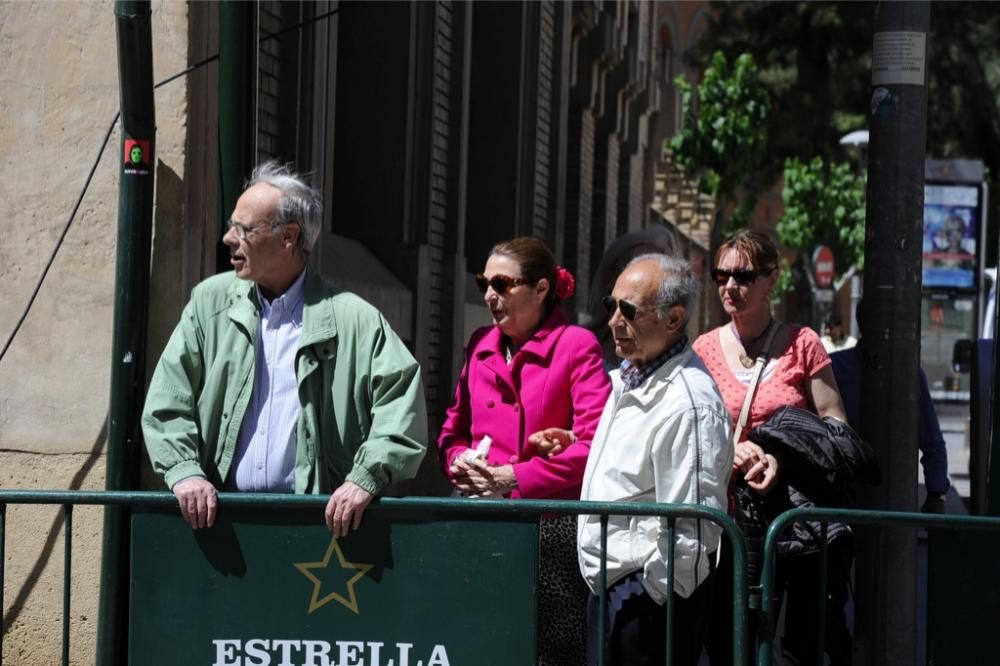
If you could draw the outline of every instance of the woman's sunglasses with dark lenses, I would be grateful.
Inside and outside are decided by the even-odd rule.
[[[515,287],[524,284],[530,284],[532,280],[521,278],[514,278],[503,275],[495,275],[491,278],[487,278],[484,274],[480,273],[475,276],[476,283],[481,292],[485,294],[488,288],[491,286],[495,293],[502,296]]]
[[[620,310],[624,318],[630,321],[634,320],[639,312],[644,309],[624,299],[616,299],[609,295],[602,298],[602,302],[606,310],[609,317],[613,316],[616,310]]]
[[[773,269],[758,269],[730,271],[719,269],[712,269],[711,272],[712,279],[720,286],[727,284],[731,277],[738,285],[747,286],[751,284],[759,277],[770,275]]]

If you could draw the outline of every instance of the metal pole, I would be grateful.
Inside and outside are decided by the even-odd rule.
[[[2,666],[3,660],[3,637],[5,633],[3,629],[4,611],[5,606],[3,602],[5,587],[5,547],[6,525],[6,503],[0,503],[0,666]]]
[[[256,162],[255,147],[256,117],[256,48],[255,13],[257,4],[235,0],[223,0],[219,5],[219,96],[218,103],[220,184],[217,238],[217,271],[230,270],[229,250],[221,241],[228,219],[242,190],[242,185]]]
[[[121,149],[117,158],[120,178],[109,428],[106,462],[106,488],[110,490],[132,489],[136,485],[141,442],[139,421],[145,386],[145,361],[147,305],[155,163],[155,123],[150,1],[117,0],[115,6],[122,129]],[[124,507],[109,507],[105,510],[97,655],[96,664],[107,666],[123,663],[127,638],[127,578],[129,570],[129,539],[128,510]]]
[[[64,552],[62,630],[62,666],[68,666],[70,662],[70,634],[72,575],[73,512],[73,504],[65,504],[63,507],[65,520],[64,525]]]
[[[598,647],[597,660],[598,666],[605,666],[608,660],[607,649],[607,575],[606,571],[607,559],[607,542],[608,516],[602,515],[600,519],[601,559],[599,574],[599,580],[600,594],[599,599],[598,634]]]
[[[667,553],[667,574],[666,579],[669,587],[665,596],[665,665],[673,666],[674,626],[674,593],[675,563],[674,559],[675,527],[675,518],[668,518],[667,537],[668,548]]]
[[[816,664],[824,664],[826,633],[826,623],[828,588],[828,523],[823,521],[821,531],[821,546],[819,562],[819,586],[817,597],[818,602],[816,623],[817,629],[816,652]],[[840,612],[839,607],[833,612]]]
[[[918,412],[923,200],[927,102],[926,73],[926,45],[930,14],[929,2],[883,2],[876,5],[870,106],[870,142],[865,253],[861,434],[877,451],[883,475],[882,484],[867,491],[863,501],[871,509],[914,511],[917,505]],[[876,579],[884,583],[872,602],[864,593],[858,597],[856,632],[857,664],[911,664],[915,663],[916,589],[916,536],[913,530],[894,530],[886,535],[885,548],[880,555],[871,531],[860,535],[857,590],[868,590]]]

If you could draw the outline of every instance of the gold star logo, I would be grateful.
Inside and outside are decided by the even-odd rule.
[[[311,613],[332,601],[336,601],[358,615],[359,611],[354,585],[375,565],[349,562],[345,558],[337,542],[337,538],[333,537],[323,559],[317,562],[294,563],[295,568],[313,583],[312,595],[308,613]],[[321,597],[321,590],[323,581],[314,574],[312,570],[323,571],[328,569],[331,558],[335,552],[341,571],[356,571],[346,582],[346,597],[337,592],[333,592]]]

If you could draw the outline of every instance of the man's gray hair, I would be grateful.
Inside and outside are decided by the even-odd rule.
[[[663,278],[657,290],[657,308],[659,316],[664,316],[672,305],[682,305],[685,309],[684,325],[688,323],[698,296],[700,285],[691,268],[690,264],[686,260],[659,253],[648,253],[636,257],[630,261],[626,268],[640,262],[648,261],[653,262],[661,268],[663,274]]]
[[[308,184],[306,177],[293,171],[290,165],[282,164],[275,160],[269,160],[255,167],[246,185],[246,189],[261,182],[274,187],[282,193],[272,225],[276,227],[290,223],[298,223],[301,230],[299,237],[299,250],[304,257],[310,253],[319,235],[322,222],[322,200],[320,192]]]

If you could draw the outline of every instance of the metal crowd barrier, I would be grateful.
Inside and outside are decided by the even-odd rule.
[[[774,606],[778,538],[784,530],[797,522],[809,521],[820,522],[822,526],[819,567],[820,573],[817,592],[818,606],[817,628],[818,636],[816,643],[817,663],[823,663],[825,644],[827,581],[827,528],[829,522],[838,522],[850,525],[868,525],[881,528],[896,527],[935,528],[1000,531],[1000,518],[849,509],[817,508],[805,508],[791,510],[781,514],[769,526],[764,544],[760,588],[761,623],[759,627],[758,666],[771,666],[774,652],[775,617]]]
[[[723,536],[732,543],[734,589],[745,589],[746,556],[743,535],[731,518],[720,511],[699,506],[646,503],[596,502],[527,500],[426,498],[384,498],[372,503],[366,512],[378,512],[384,510],[422,512],[431,511],[464,515],[494,516],[515,514],[536,516],[540,519],[543,514],[601,515],[601,551],[606,552],[608,516],[657,516],[665,520],[669,540],[673,542],[676,518],[688,518],[711,521],[722,527]],[[18,491],[0,491],[0,600],[4,591],[4,554],[6,505],[12,504],[61,505],[65,513],[62,630],[62,664],[69,664],[71,588],[71,560],[73,536],[73,507],[80,505],[126,506],[131,508],[177,506],[172,493],[148,492]],[[233,506],[268,509],[315,507],[319,523],[328,497],[310,496],[222,493],[219,498],[220,511]],[[745,595],[736,595],[733,608],[734,664],[746,664],[747,600]],[[668,595],[666,602],[666,624],[664,633],[667,666],[672,663],[673,632],[668,630],[674,620],[673,595]],[[607,605],[606,558],[602,558],[599,633],[604,637]],[[666,563],[669,580],[674,576],[673,549],[669,549]],[[599,664],[607,663],[606,646],[602,640],[604,648],[599,656]],[[0,634],[0,666],[3,661],[3,638]],[[0,626],[4,608],[0,604]]]

